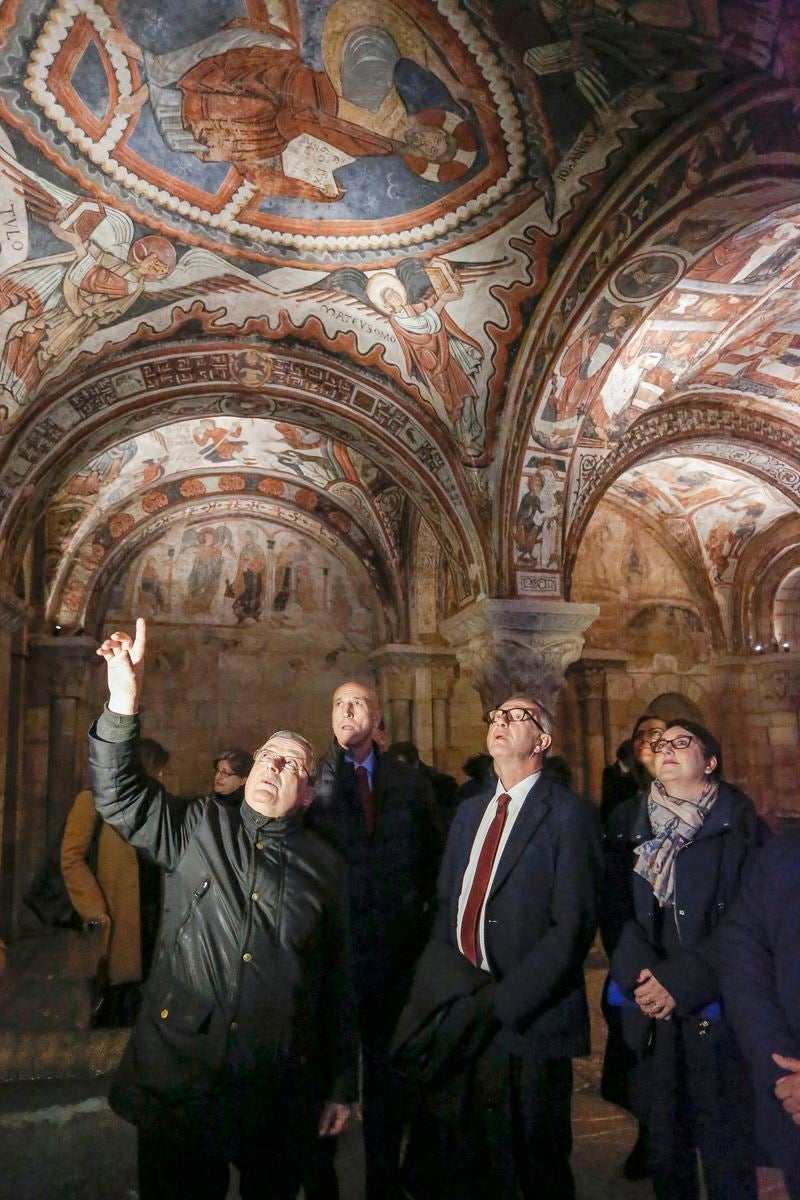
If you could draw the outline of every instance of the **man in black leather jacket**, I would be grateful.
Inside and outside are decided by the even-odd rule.
[[[143,773],[137,757],[138,711],[146,626],[139,620],[135,640],[116,632],[99,647],[108,667],[110,702],[90,734],[90,771],[97,810],[120,834],[170,872],[159,950],[135,1030],[112,1087],[111,1107],[138,1126],[139,1200],[225,1200],[230,1161],[239,1166],[244,1200],[292,1200],[299,1187],[304,1163],[318,1135],[335,1135],[345,1126],[356,1078],[345,966],[345,908],[342,859],[322,840],[304,827],[300,815],[313,798],[315,759],[312,747],[299,734],[280,730],[257,752],[240,810],[232,810],[203,798],[176,801]]]

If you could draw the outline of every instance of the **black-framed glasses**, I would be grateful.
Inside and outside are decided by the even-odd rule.
[[[661,738],[651,743],[651,749],[654,754],[663,754],[670,745],[679,750],[687,748],[695,740],[693,735],[681,735],[671,739]]]
[[[484,720],[490,726],[494,724],[502,717],[509,723],[520,723],[527,720],[532,721],[542,733],[546,732],[531,709],[517,706],[508,708],[497,708],[489,710],[485,715]]]
[[[302,760],[294,757],[283,755],[269,747],[261,747],[253,752],[254,763],[267,762],[277,766],[278,762],[292,774],[309,776],[308,768]]]

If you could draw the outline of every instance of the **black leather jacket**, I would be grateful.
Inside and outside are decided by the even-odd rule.
[[[216,1090],[234,1074],[238,1086],[257,1088],[277,1073],[299,1093],[313,1089],[317,1099],[351,1100],[355,1095],[350,1006],[345,979],[345,930],[344,865],[340,857],[293,815],[270,821],[244,804],[233,810],[202,797],[178,801],[141,771],[133,739],[109,743],[90,733],[90,774],[97,812],[129,843],[146,852],[169,872],[157,955],[133,1038],[112,1092],[112,1104],[121,1115],[136,1120],[146,1100]]]

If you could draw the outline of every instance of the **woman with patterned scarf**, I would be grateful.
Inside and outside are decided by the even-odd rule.
[[[719,1002],[719,984],[705,951],[708,938],[734,900],[747,857],[762,839],[762,827],[750,798],[721,778],[722,752],[710,731],[690,719],[679,719],[654,738],[655,778],[636,804],[628,806],[627,829],[617,828],[608,847],[604,907],[614,914],[618,929],[611,965],[613,1001],[620,1005],[625,1038],[638,1057],[633,1089],[636,1113],[650,1127],[651,1169],[657,1200],[700,1200],[696,1150],[700,1152],[708,1200],[757,1200],[751,1096],[747,1072]]]

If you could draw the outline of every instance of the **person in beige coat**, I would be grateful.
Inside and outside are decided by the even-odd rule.
[[[131,1023],[138,1005],[138,985],[146,976],[151,960],[160,903],[158,869],[140,860],[135,849],[127,844],[112,827],[99,821],[90,790],[83,790],[76,796],[66,822],[61,849],[62,874],[72,904],[86,925],[103,927],[107,943],[104,1000],[95,992],[94,1005],[99,1011],[94,1014],[97,1024],[112,1025]],[[139,755],[145,771],[154,778],[160,778],[170,756],[158,742],[145,738],[140,740]],[[96,837],[96,864],[90,862]]]

